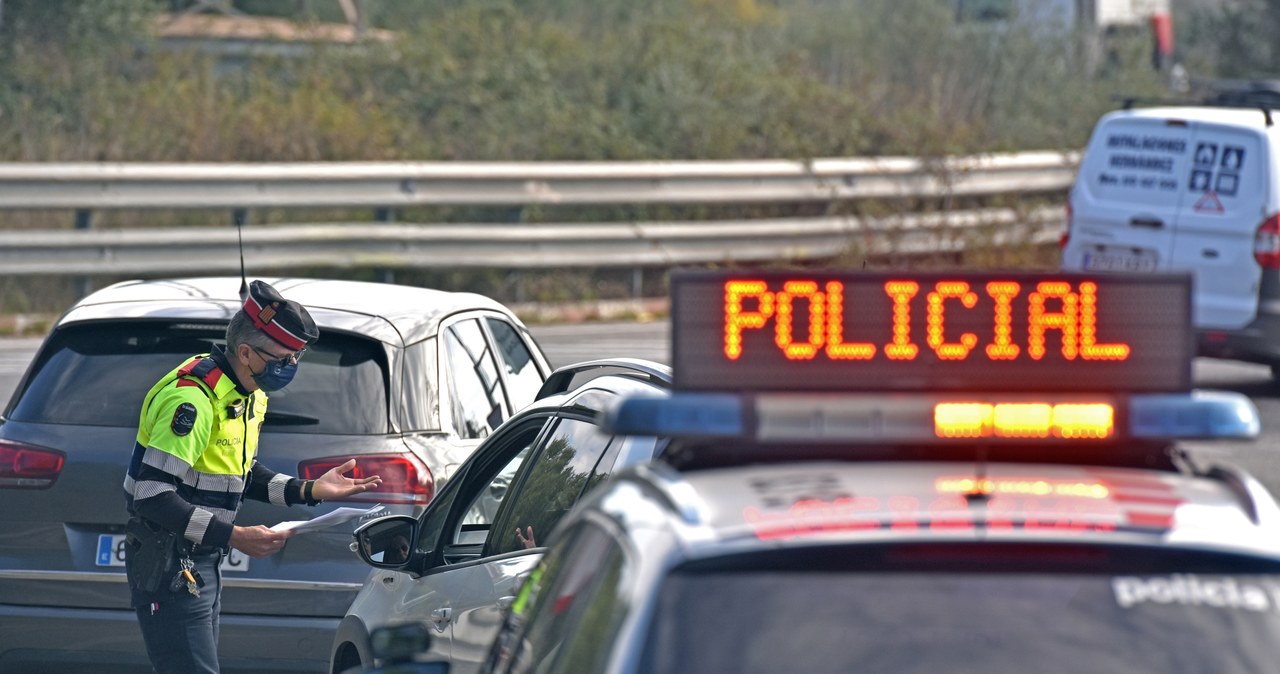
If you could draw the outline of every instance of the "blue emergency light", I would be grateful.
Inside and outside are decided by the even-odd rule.
[[[1119,397],[959,396],[952,394],[905,394],[883,395],[826,393],[814,394],[750,394],[676,393],[667,398],[640,397],[625,399],[605,413],[603,426],[615,434],[701,439],[731,439],[779,442],[869,444],[941,444],[961,442],[1012,443],[1110,442],[1127,440],[1204,439],[1249,439],[1261,432],[1258,412],[1250,398],[1236,392],[1194,391],[1180,394],[1133,394]]]

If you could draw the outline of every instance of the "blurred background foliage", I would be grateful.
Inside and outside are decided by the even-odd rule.
[[[509,160],[787,158],[868,155],[926,155],[1081,146],[1096,116],[1113,105],[1113,95],[1159,93],[1163,84],[1150,67],[1146,36],[1111,42],[1105,60],[1090,54],[1076,33],[1029,22],[959,23],[946,0],[647,0],[428,0],[367,2],[369,27],[395,30],[393,43],[317,48],[304,57],[261,57],[230,69],[211,56],[157,48],[151,28],[158,13],[186,4],[153,0],[5,0],[0,36],[0,160],[266,161],[422,159]],[[307,20],[342,20],[336,2],[287,0],[242,0],[233,4],[244,11]]]
[[[1167,96],[1166,76],[1152,69],[1149,31],[1112,35],[1102,44],[1077,30],[1011,15],[996,21],[964,20],[947,0],[365,0],[367,28],[395,31],[393,41],[313,47],[297,55],[230,59],[164,44],[155,34],[162,13],[191,8],[192,0],[0,0],[0,161],[584,160],[805,158],[883,155],[931,157],[991,151],[1080,148],[1099,115],[1117,106],[1117,96]],[[1179,60],[1200,75],[1244,77],[1276,70],[1280,0],[1236,0],[1186,7],[1175,2]],[[623,272],[568,272],[549,282],[514,271],[397,271],[396,281],[474,290],[507,299],[591,298],[634,292],[638,283]],[[619,207],[604,209],[413,209],[396,216],[411,222],[783,216],[769,208]],[[0,312],[65,306],[77,294],[68,279],[0,278]],[[328,0],[223,0],[251,15],[285,17],[301,24],[344,21],[339,3]],[[225,212],[109,212],[94,214],[94,228],[226,223]],[[252,213],[251,222],[371,220],[370,211],[281,212],[263,209]],[[68,213],[0,213],[0,227],[70,227]],[[875,210],[875,203],[840,207]]]

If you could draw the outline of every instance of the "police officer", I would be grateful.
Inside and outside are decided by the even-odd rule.
[[[247,498],[282,505],[313,504],[378,488],[380,476],[352,480],[344,474],[356,467],[353,459],[310,482],[276,473],[256,461],[259,431],[267,406],[267,394],[289,384],[308,345],[319,337],[316,325],[302,304],[286,299],[267,283],[254,281],[243,307],[228,324],[225,350],[215,347],[211,354],[193,356],[155,383],[144,399],[135,447],[124,485],[130,519],[126,529],[125,561],[131,596],[151,663],[157,672],[218,673],[217,644],[221,586],[219,564],[230,547],[259,559],[279,551],[290,534],[260,526],[239,527],[233,523],[241,500]]]

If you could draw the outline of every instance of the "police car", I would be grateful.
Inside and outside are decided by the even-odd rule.
[[[1280,507],[1257,481],[1230,466],[1195,466],[1173,442],[1180,438],[1249,438],[1260,430],[1255,406],[1239,394],[1191,391],[1190,279],[1158,275],[719,273],[682,274],[672,279],[674,389],[670,398],[630,398],[609,411],[606,425],[618,433],[672,436],[664,459],[618,474],[562,519],[553,545],[513,603],[483,671],[504,673],[813,672],[1276,672],[1280,645]]]

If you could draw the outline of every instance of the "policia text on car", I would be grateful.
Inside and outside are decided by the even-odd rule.
[[[304,306],[286,299],[267,283],[254,281],[244,304],[228,324],[225,350],[215,347],[211,353],[193,356],[158,381],[144,397],[136,442],[124,485],[129,513],[125,559],[131,597],[151,662],[157,672],[218,672],[217,641],[221,586],[219,564],[230,547],[258,558],[280,551],[290,534],[262,526],[242,527],[232,523],[244,497],[280,505],[316,503],[373,489],[382,483],[378,475],[357,480],[345,476],[355,465],[354,459],[331,470],[316,480],[306,481],[275,473],[256,461],[259,431],[267,408],[267,392],[281,389],[291,381],[306,347],[320,336],[314,322]]]

